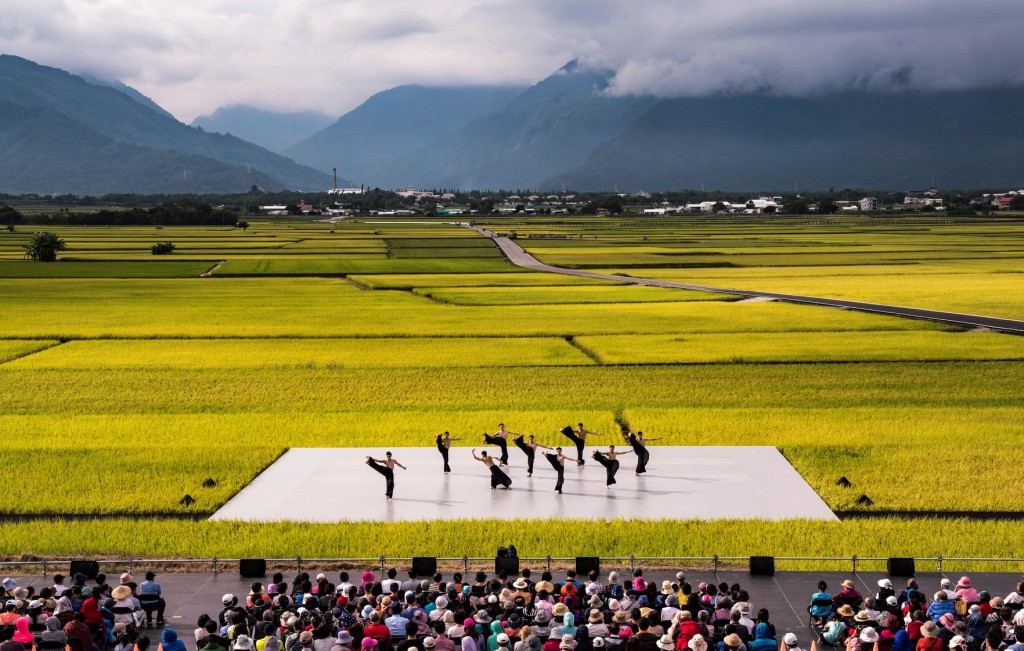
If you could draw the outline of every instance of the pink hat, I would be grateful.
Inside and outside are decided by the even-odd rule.
[[[472,618],[468,618],[464,620],[463,627],[469,629],[469,628],[473,628],[475,626],[475,622]]]
[[[378,641],[371,637],[363,637],[361,644],[361,648],[365,649],[374,647],[378,646]]]
[[[362,583],[372,583],[375,579],[375,575],[371,572],[367,571],[362,574]]]
[[[946,613],[939,618],[939,623],[948,630],[952,630],[956,623],[956,619],[954,614],[950,613]]]
[[[958,583],[958,587],[967,588],[971,588],[971,582],[968,576],[964,576],[960,578]]]

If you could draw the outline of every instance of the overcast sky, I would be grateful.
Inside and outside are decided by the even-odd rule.
[[[819,93],[849,88],[919,88],[942,89],[1024,84],[1024,11],[1020,0],[637,0],[6,0],[0,13],[0,51],[58,67],[121,80],[148,95],[185,122],[225,104],[247,104],[274,110],[311,109],[338,116],[380,90],[406,83],[442,85],[535,83],[573,58],[617,71],[611,92],[674,95],[758,91],[791,94]]]

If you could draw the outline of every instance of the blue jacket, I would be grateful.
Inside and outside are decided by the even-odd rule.
[[[946,600],[933,602],[927,609],[927,615],[931,618],[934,623],[938,624],[941,617],[945,614],[950,613],[955,615],[955,605],[953,601]]]

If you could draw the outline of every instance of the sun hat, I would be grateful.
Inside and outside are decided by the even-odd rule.
[[[613,571],[614,572],[610,572],[608,579],[610,583],[615,583],[619,582],[619,575],[617,572]]]
[[[891,580],[887,578],[883,578],[878,580],[878,586],[882,588],[892,589],[892,585]]]
[[[849,579],[842,581],[841,586],[844,588],[852,590],[855,587],[853,581]]]
[[[739,602],[735,607],[742,615],[749,616],[751,608],[749,602]]]
[[[591,597],[587,603],[592,607],[600,607],[603,603],[602,599],[596,594]]]
[[[955,635],[949,642],[948,647],[951,649],[957,648],[966,647],[967,643],[965,638],[959,635]]]
[[[300,633],[299,640],[301,644],[311,643],[313,640],[313,636],[312,632],[307,630]]]
[[[621,611],[616,611],[612,619],[613,622],[619,624],[624,624],[627,622],[626,613],[620,610]]]
[[[674,640],[671,635],[666,634],[661,637],[656,644],[659,649],[662,649],[662,651],[674,651],[675,647]]]
[[[862,610],[857,612],[854,618],[854,621],[861,623],[871,622],[871,618],[866,610]]]
[[[642,618],[643,617],[650,618],[650,615],[654,612],[652,608],[646,607],[642,607],[644,608],[640,608],[640,613]]]
[[[327,576],[323,573],[318,573],[316,576],[316,581],[318,582],[326,580]]]
[[[784,644],[789,647],[794,647],[798,645],[798,640],[795,634],[790,632],[784,635],[783,640]]]
[[[577,644],[573,636],[566,634],[561,637],[560,649],[564,649],[571,650],[576,648]]]
[[[879,635],[877,631],[872,627],[868,626],[863,629],[860,634],[860,640],[865,643],[872,644],[879,640]]]
[[[568,611],[567,606],[563,603],[559,602],[554,605],[552,609],[552,614],[557,617],[558,616],[564,616]]]
[[[621,609],[621,603],[616,599],[610,599],[608,602],[608,609],[613,611],[617,611]]]
[[[361,644],[361,648],[365,649],[374,647],[378,646],[378,641],[371,637],[363,637]]]
[[[593,611],[592,609],[588,618],[588,622],[593,623],[603,623],[604,619],[600,611],[594,609]]]
[[[527,581],[524,577],[520,577],[512,584],[516,589],[523,590],[528,589],[529,585]]]
[[[126,599],[128,597],[132,594],[131,588],[125,585],[120,585],[115,587],[111,593],[111,598],[118,600]]]
[[[133,577],[130,573],[126,572],[121,574],[119,578],[119,582],[121,585],[125,585],[133,581]]]
[[[742,645],[742,641],[739,635],[733,633],[728,635],[723,639],[723,643],[728,647],[737,648]]]
[[[971,581],[969,577],[964,576],[959,579],[957,586],[963,588],[971,588]]]
[[[535,586],[538,591],[545,591],[551,594],[554,590],[554,586],[548,581],[540,581]]]
[[[336,643],[342,645],[351,643],[354,639],[348,630],[345,629],[341,629],[338,634],[336,639]]]
[[[840,616],[845,617],[853,617],[855,614],[852,608],[849,604],[845,604],[840,607],[836,611]]]
[[[930,621],[926,621],[921,627],[921,633],[923,637],[929,638],[933,638],[937,637],[938,633],[938,626],[934,622]]]
[[[542,625],[547,623],[551,620],[551,615],[549,611],[543,609],[539,609],[534,617],[534,621],[538,624]]]
[[[489,614],[485,611],[480,610],[476,612],[473,617],[473,619],[476,623],[483,624],[489,624],[493,621]]]
[[[234,645],[236,649],[249,650],[253,648],[253,643],[252,639],[248,636],[243,634],[238,636],[235,641],[235,645]]]
[[[498,603],[498,599],[497,595],[488,595],[487,602],[489,604],[494,604]]]
[[[530,635],[526,641],[529,648],[534,651],[538,651],[542,649],[543,643],[539,636],[535,635]]]
[[[17,584],[16,580],[10,577],[6,577],[8,578],[3,579],[2,584],[4,590],[10,592],[15,588]]]
[[[587,583],[585,590],[586,594],[592,596],[600,594],[602,589],[601,585],[595,582]]]
[[[668,595],[674,592],[671,586],[671,582],[665,579],[662,583],[661,594]]]
[[[436,644],[435,638],[431,637],[425,637],[422,642],[424,648],[435,648]]]
[[[375,580],[375,576],[373,572],[365,571],[361,577],[362,583],[371,583]]]

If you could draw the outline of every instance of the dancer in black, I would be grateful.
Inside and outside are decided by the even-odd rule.
[[[630,454],[630,452],[617,452],[614,446],[609,446],[609,450],[605,453],[599,451],[595,451],[592,456],[596,460],[604,466],[606,470],[606,487],[609,491],[612,485],[617,483],[615,477],[621,463],[616,459],[619,456]]]
[[[662,440],[659,438],[645,438],[642,431],[635,433],[623,434],[626,441],[632,448],[637,457],[636,476],[646,473],[646,466],[650,459],[650,455],[646,447],[646,442],[651,441]]]
[[[483,462],[489,468],[491,475],[491,489],[494,490],[500,485],[507,489],[511,490],[511,480],[497,465],[494,458],[485,451],[481,452],[481,456],[477,456],[476,449],[472,449],[472,454],[474,459]]]
[[[529,436],[529,441],[525,443],[523,435],[519,435],[513,440],[516,446],[520,448],[526,455],[528,460],[528,472],[527,477],[532,477],[535,457],[536,448],[549,449],[553,449],[548,446],[541,445],[535,441],[535,437],[532,435]]]
[[[385,459],[379,460],[373,458],[369,456],[366,457],[366,464],[386,478],[386,495],[387,499],[393,499],[394,483],[394,467],[397,466],[405,470],[407,468],[392,457],[392,452],[386,452]]]
[[[554,449],[556,454],[545,453],[545,456],[557,472],[557,479],[555,491],[561,494],[564,481],[564,463],[566,460],[573,461],[577,461],[577,459],[567,457],[563,454],[561,446]]]
[[[509,436],[523,436],[520,434],[506,429],[504,424],[500,422],[498,431],[492,436],[484,432],[483,439],[485,444],[498,446],[501,450],[501,454],[500,461],[501,465],[508,465],[508,453],[507,442]]]
[[[567,426],[557,431],[564,435],[572,441],[577,449],[578,457],[578,465],[584,465],[584,448],[587,435],[596,435],[600,436],[601,434],[596,432],[590,431],[584,428],[583,423],[578,423],[578,429],[574,430],[571,426]]]
[[[461,440],[460,438],[454,438],[450,437],[449,432],[445,431],[442,435],[437,435],[435,439],[437,447],[443,458],[444,462],[444,468],[443,472],[446,474],[452,472],[449,463],[449,454],[450,442]]]

